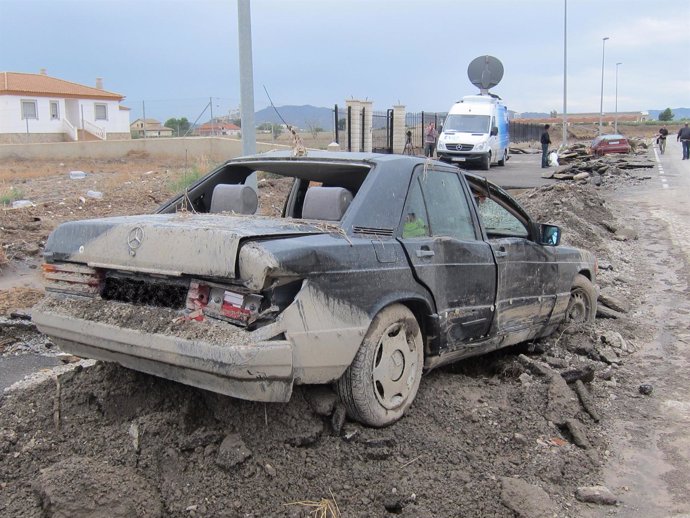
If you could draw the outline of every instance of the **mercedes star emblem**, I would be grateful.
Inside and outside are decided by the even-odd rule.
[[[143,240],[143,229],[140,227],[135,227],[129,231],[127,242],[130,255],[134,256],[136,253],[135,251],[140,247]]]

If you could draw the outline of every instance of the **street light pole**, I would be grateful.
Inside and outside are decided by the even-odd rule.
[[[603,99],[604,77],[604,69],[605,47],[605,42],[610,38],[605,36],[602,40],[602,61],[601,84],[600,112],[599,131],[599,135],[603,134],[602,133],[603,123]]]
[[[618,93],[618,67],[623,63],[619,62],[617,63],[616,64],[616,71],[615,92],[615,114],[614,131],[617,135],[618,131],[617,127],[618,119],[618,111],[617,107]]]
[[[564,66],[563,89],[563,112],[562,116],[563,120],[562,125],[563,125],[562,132],[562,144],[565,148],[567,144],[567,0],[564,0]]]

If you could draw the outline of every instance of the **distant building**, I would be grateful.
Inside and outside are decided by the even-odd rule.
[[[149,118],[145,119],[138,118],[130,126],[131,134],[133,138],[149,138],[172,137],[174,130],[171,128],[164,126],[158,120]]]
[[[124,99],[123,95],[104,90],[102,79],[97,78],[95,88],[48,76],[44,68],[39,74],[12,72],[0,72],[0,143],[52,142],[86,140],[113,140],[130,138],[129,123],[130,110],[119,103]]]
[[[224,117],[220,118],[215,118],[195,128],[195,133],[199,136],[224,136],[239,137],[241,133],[241,128],[228,120]]]
[[[568,124],[598,124],[600,119],[600,113],[575,113],[567,115]],[[649,120],[649,112],[618,112],[617,117],[618,122],[641,122]],[[517,113],[515,120],[520,122],[539,123],[558,123],[562,122],[563,114],[559,114],[554,117],[545,116],[541,117],[529,116],[531,117],[522,117]],[[616,114],[608,112],[602,116],[603,123],[608,124],[613,124],[616,118]]]

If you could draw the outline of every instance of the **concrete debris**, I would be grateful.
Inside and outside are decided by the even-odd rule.
[[[515,513],[519,518],[551,518],[555,514],[555,509],[550,497],[543,489],[537,486],[530,484],[519,478],[505,477],[501,477],[501,501],[504,505]]]
[[[601,419],[598,413],[594,407],[594,404],[592,398],[587,389],[581,380],[577,380],[574,385],[575,391],[577,394],[583,407],[592,418],[595,422],[599,422]]]
[[[229,434],[224,439],[219,448],[216,459],[216,464],[222,468],[227,469],[231,469],[238,465],[243,463],[252,456],[252,453],[243,441],[239,434]]]
[[[597,318],[614,319],[618,319],[624,317],[623,313],[621,313],[610,308],[605,305],[597,305],[597,309],[596,316]]]
[[[602,505],[614,505],[617,503],[617,499],[607,487],[603,486],[592,486],[590,487],[581,487],[577,488],[575,495],[578,500],[585,503],[592,503]]]
[[[630,310],[630,306],[629,302],[623,300],[615,295],[615,291],[609,287],[601,289],[598,299],[598,303],[602,304],[608,308],[616,311],[622,313],[628,313]]]
[[[576,143],[560,151],[558,158],[559,166],[552,173],[548,172],[541,175],[545,178],[553,178],[559,180],[570,180],[584,183],[591,180],[594,185],[601,185],[603,176],[628,176],[627,170],[631,169],[650,168],[654,167],[654,162],[647,158],[646,150],[629,154],[611,154],[600,157],[591,156],[588,146],[582,143]]]
[[[571,437],[574,444],[583,449],[590,449],[591,445],[588,439],[584,426],[578,420],[574,419],[568,419],[565,423],[565,427],[566,427]]]
[[[561,375],[566,382],[570,384],[576,382],[574,381],[580,380],[585,383],[591,383],[594,379],[594,375],[595,369],[590,365],[584,365],[586,366],[573,368],[561,372]]]
[[[600,341],[610,347],[613,348],[618,355],[625,354],[630,354],[636,352],[637,349],[635,345],[625,340],[619,332],[611,331],[604,331],[600,337]]]

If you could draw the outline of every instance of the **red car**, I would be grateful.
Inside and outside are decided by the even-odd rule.
[[[631,147],[626,137],[618,134],[609,134],[607,135],[600,135],[593,140],[591,146],[591,153],[594,155],[600,156],[611,153],[628,153],[631,151]]]

